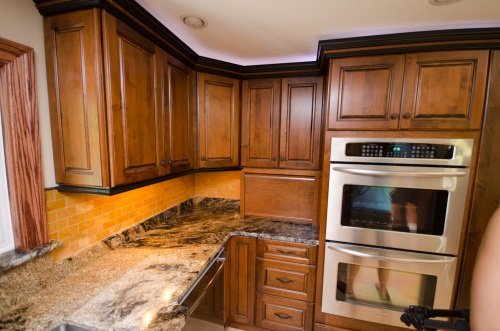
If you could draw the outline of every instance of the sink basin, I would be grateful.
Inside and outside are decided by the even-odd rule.
[[[90,330],[77,326],[69,324],[62,324],[52,329],[51,331],[90,331]]]

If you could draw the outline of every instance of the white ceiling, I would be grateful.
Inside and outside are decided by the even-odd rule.
[[[418,31],[463,28],[500,27],[500,0],[464,0],[448,6],[431,6],[428,0],[135,0],[140,4],[199,55],[242,65],[250,65],[312,61],[316,60],[318,41],[329,39]],[[181,19],[182,15],[196,15],[208,20],[208,26],[203,29],[194,29],[184,25]]]

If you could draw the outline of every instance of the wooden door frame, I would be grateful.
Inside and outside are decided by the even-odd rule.
[[[34,49],[5,39],[0,38],[0,114],[2,118],[7,178],[9,193],[11,216],[15,247],[22,250],[39,246],[47,242],[47,228],[44,187],[42,170],[38,110],[35,75]]]

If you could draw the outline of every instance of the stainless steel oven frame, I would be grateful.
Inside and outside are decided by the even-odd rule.
[[[398,167],[383,165],[349,164],[332,164],[330,171],[329,196],[328,203],[326,236],[327,240],[346,242],[435,253],[456,255],[459,248],[462,222],[469,178],[469,169],[455,168],[410,167],[402,166]],[[347,184],[358,185],[406,188],[441,190],[449,191],[443,232],[442,236],[374,229],[359,228],[351,226],[342,226],[341,220],[343,192],[341,188]]]
[[[469,167],[472,150],[472,139],[416,139],[402,138],[398,139],[354,138],[332,138],[327,214],[326,240],[344,242],[442,254],[458,255],[469,177]],[[350,226],[343,226],[341,222],[343,191],[344,185],[357,185],[442,190],[448,191],[448,197],[443,234],[439,236],[379,229],[369,229]],[[448,144],[455,146],[455,152],[451,160],[395,158],[381,157],[374,158],[345,156],[345,148],[348,143],[373,142],[395,142]]]
[[[438,309],[450,309],[457,263],[457,258],[452,256],[418,253],[348,244],[327,242],[325,246],[324,280],[322,300],[322,311],[326,313],[400,327],[407,327],[399,320],[403,311],[390,309],[384,307],[367,305],[338,300],[336,296],[337,286],[338,267],[340,263],[359,265],[369,267],[386,269],[392,271],[400,271],[406,273],[435,276],[437,280],[433,308]]]

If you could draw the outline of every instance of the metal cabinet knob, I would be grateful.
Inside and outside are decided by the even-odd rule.
[[[397,119],[399,117],[398,114],[399,113],[392,113],[390,116],[391,119]]]
[[[408,112],[404,114],[403,117],[405,119],[409,119],[411,116],[412,115]]]
[[[161,166],[165,166],[164,167],[167,165],[167,161],[163,159],[163,160],[160,161]]]
[[[276,313],[275,311],[274,315],[281,319],[291,319],[292,317],[293,316],[283,313],[280,312]]]
[[[206,157],[205,156],[201,156],[200,159],[202,161],[206,161]]]
[[[271,161],[276,161],[277,159],[276,155],[275,157],[274,155],[271,159],[273,160]]]
[[[280,159],[279,160],[283,162],[284,160],[285,162],[285,157],[280,157]]]

